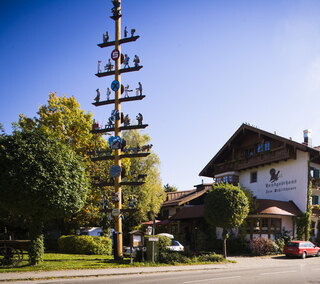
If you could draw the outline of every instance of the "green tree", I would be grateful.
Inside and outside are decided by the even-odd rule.
[[[17,216],[22,216],[28,219],[30,235],[32,245],[29,253],[32,264],[36,264],[42,260],[43,252],[43,242],[42,229],[44,222],[56,218],[60,218],[75,213],[83,206],[88,187],[83,163],[76,154],[65,145],[52,137],[41,129],[37,129],[32,131],[25,130],[20,132],[16,131],[11,135],[4,135],[0,136],[0,204],[3,209]]]
[[[80,107],[79,103],[73,96],[68,98],[64,95],[63,97],[57,96],[55,92],[49,94],[49,98],[46,105],[40,105],[38,112],[37,113],[39,117],[29,118],[22,114],[20,116],[17,126],[21,129],[27,129],[31,130],[37,128],[41,128],[51,136],[56,138],[63,143],[67,145],[78,154],[85,155],[89,150],[93,150],[95,142],[98,148],[103,141],[100,136],[96,136],[96,141],[91,133],[92,125],[92,115],[90,112],[86,114]]]
[[[98,226],[101,220],[101,215],[99,206],[101,199],[101,190],[93,186],[95,182],[91,177],[99,176],[104,177],[107,168],[111,166],[111,161],[103,161],[96,163],[91,162],[88,156],[87,152],[106,148],[107,144],[101,135],[93,135],[91,132],[93,120],[91,112],[87,113],[81,109],[78,101],[74,97],[58,96],[55,92],[49,94],[49,98],[46,105],[40,105],[36,117],[30,118],[20,113],[19,122],[15,124],[15,128],[19,130],[32,130],[41,128],[52,137],[57,139],[66,145],[76,153],[82,156],[86,169],[87,176],[89,180],[90,187],[85,204],[81,210],[76,216],[72,216],[68,218],[63,222],[59,221],[59,225],[65,232],[69,232],[80,225],[83,226]]]
[[[167,183],[167,184],[163,186],[165,187],[163,187],[165,192],[174,192],[178,191],[178,188],[176,186],[172,186]]]
[[[228,230],[234,228],[238,228],[243,222],[247,216],[249,212],[249,203],[248,199],[244,193],[239,186],[235,186],[230,184],[221,184],[219,185],[214,185],[212,190],[209,191],[205,198],[204,205],[204,216],[208,224],[215,227],[219,227],[223,229],[223,245],[224,257],[227,258],[226,245],[226,241],[228,237]]]
[[[126,228],[129,230],[140,224],[141,222],[151,220],[158,214],[165,199],[166,195],[162,187],[159,169],[160,162],[158,157],[155,153],[151,151],[151,154],[145,158],[135,158],[131,159],[129,167],[127,169],[127,175],[137,176],[139,174],[145,174],[147,175],[145,184],[134,188],[127,186],[123,187],[124,197],[125,201],[131,195],[135,194],[138,200],[137,207],[137,211],[133,214],[128,215],[125,221]],[[134,147],[149,144],[151,138],[146,134],[141,134],[135,130],[123,132],[123,137],[126,141],[128,147]]]

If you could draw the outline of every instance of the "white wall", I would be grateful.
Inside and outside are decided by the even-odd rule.
[[[292,200],[302,212],[305,212],[307,203],[308,175],[308,153],[297,150],[297,160],[292,159],[248,170],[240,172],[239,179],[240,185],[250,189],[258,199],[267,199],[283,201],[287,201]],[[270,183],[270,171],[273,167],[278,172],[279,170],[278,180]],[[253,183],[250,183],[250,173],[256,171],[257,171],[257,182]]]

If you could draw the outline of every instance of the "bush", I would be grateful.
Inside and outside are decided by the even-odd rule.
[[[281,238],[277,239],[275,240],[277,241],[275,241],[278,247],[278,253],[283,253],[283,251],[285,244],[286,244],[285,239]]]
[[[230,253],[235,254],[244,253],[248,253],[249,251],[249,243],[245,240],[243,238],[237,237],[235,238],[229,238],[227,241],[227,252]]]
[[[277,244],[271,240],[269,239],[261,238],[257,238],[252,240],[251,239],[250,246],[251,252],[256,255],[262,255],[277,254],[279,250],[279,248]]]
[[[158,236],[159,238],[159,260],[160,262],[169,263],[167,262],[166,262],[168,258],[168,254],[169,252],[167,247],[171,245],[171,239],[165,236]]]
[[[112,243],[110,237],[104,237],[82,236],[69,235],[65,236],[61,236],[58,240],[58,245],[59,251],[63,253],[82,254],[98,254],[96,255],[109,254],[109,256],[112,252]]]
[[[161,254],[161,262],[164,263],[170,264],[181,263],[192,263],[192,260],[186,256],[181,253],[177,252],[172,252],[168,251]]]
[[[204,254],[197,257],[197,262],[220,262],[224,261],[224,257],[221,255],[213,253],[208,253],[210,254]]]

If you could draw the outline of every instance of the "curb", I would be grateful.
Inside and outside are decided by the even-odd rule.
[[[107,273],[109,272],[103,273],[96,271],[99,273],[94,273],[94,272],[86,274],[82,274],[70,273],[72,274],[64,273],[58,273],[62,271],[56,271],[58,275],[45,275],[41,276],[36,274],[35,272],[33,276],[29,275],[19,275],[19,273],[11,273],[7,275],[2,278],[0,272],[0,282],[26,281],[48,280],[61,279],[74,279],[78,278],[99,277],[124,276],[129,275],[138,275],[147,274],[164,273],[175,272],[192,271],[196,270],[199,271],[216,270],[221,269],[225,269],[225,266],[217,267],[195,267],[191,266],[189,267],[180,268],[174,269],[170,269],[160,270],[158,269],[162,267],[152,267],[156,269],[155,271],[146,271],[140,270],[134,271]],[[77,269],[73,272],[79,272]],[[52,273],[53,271],[49,271]],[[40,272],[43,273],[45,272]]]

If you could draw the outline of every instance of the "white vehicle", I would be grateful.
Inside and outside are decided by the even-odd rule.
[[[129,258],[130,254],[130,247],[128,246],[123,246],[123,254],[124,256],[128,256]],[[133,247],[132,250],[132,256],[136,256],[137,250],[137,248]]]
[[[171,246],[170,246],[167,248],[171,251],[184,251],[184,246],[179,242],[175,240],[172,240]]]
[[[80,227],[80,235],[97,236],[102,236],[102,228],[100,227],[85,227],[87,228],[82,227],[81,229]]]
[[[164,233],[160,233],[156,235],[159,236],[163,236],[167,237],[171,239],[174,239],[174,236],[172,234]]]

